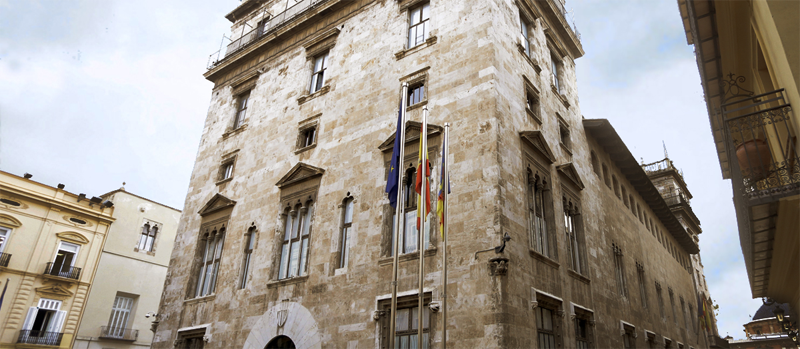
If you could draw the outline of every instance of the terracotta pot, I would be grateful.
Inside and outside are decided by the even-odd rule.
[[[748,178],[753,182],[759,181],[767,177],[772,161],[771,153],[768,145],[764,140],[758,139],[754,139],[745,142],[736,147],[736,154],[743,176]]]

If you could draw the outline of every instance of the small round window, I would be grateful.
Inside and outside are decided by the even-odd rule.
[[[3,198],[0,198],[0,202],[2,202],[2,203],[14,206],[20,206],[22,205],[18,202],[11,200]]]
[[[71,217],[73,218],[69,218],[70,221],[75,223],[84,225],[88,223],[87,222],[83,220],[77,218]]]

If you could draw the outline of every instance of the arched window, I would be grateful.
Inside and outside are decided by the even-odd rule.
[[[255,240],[256,228],[253,224],[248,230],[244,238],[244,253],[242,271],[241,281],[240,286],[241,289],[245,288],[248,280],[249,268],[251,260],[252,253],[254,249],[255,245]]]
[[[158,224],[147,221],[143,226],[142,231],[139,242],[137,245],[138,251],[152,252],[154,249],[154,244],[159,228]]]
[[[546,218],[545,214],[548,206],[546,205],[545,192],[546,181],[537,174],[535,174],[529,169],[527,173],[528,177],[527,193],[528,199],[529,227],[529,231],[531,246],[536,252],[548,257],[552,257],[550,240]]]
[[[565,197],[563,200],[563,206],[567,247],[570,259],[570,265],[572,269],[580,274],[585,274],[585,264],[583,250],[583,239],[580,235],[581,231],[579,215],[579,210],[576,204]]]
[[[217,276],[223,247],[225,231],[225,227],[223,226],[206,232],[203,237],[203,246],[202,264],[199,272],[195,295],[197,297],[207,296],[214,293],[215,289]]]
[[[342,223],[341,236],[340,253],[339,268],[344,268],[348,266],[349,254],[353,215],[354,201],[353,197],[349,196],[344,199],[342,210]]]
[[[314,202],[310,200],[303,203],[299,203],[293,206],[286,207],[284,213],[284,230],[282,242],[279,274],[278,279],[283,279],[307,275],[307,264],[308,250],[311,233],[312,218],[314,209]]]

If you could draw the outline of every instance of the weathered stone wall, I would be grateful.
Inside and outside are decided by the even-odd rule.
[[[391,293],[391,264],[381,251],[386,238],[387,211],[385,154],[377,147],[394,133],[401,78],[429,66],[426,88],[431,124],[451,123],[451,176],[448,299],[448,345],[460,348],[528,348],[536,346],[531,287],[564,299],[563,342],[572,347],[574,329],[569,317],[570,301],[594,311],[596,347],[621,347],[620,319],[635,325],[642,344],[645,329],[697,347],[695,332],[687,333],[672,322],[667,287],[692,300],[692,279],[590,169],[589,152],[592,148],[614,172],[613,160],[583,131],[573,58],[563,58],[561,82],[568,108],[550,88],[550,56],[541,15],[534,26],[534,57],[542,69],[539,73],[518,49],[519,15],[516,4],[505,1],[432,1],[431,8],[432,39],[421,48],[397,55],[404,48],[407,26],[407,3],[383,0],[366,5],[356,14],[319,31],[341,28],[330,51],[326,81],[331,90],[297,102],[308,90],[312,66],[302,44],[291,46],[283,53],[243,72],[243,76],[260,68],[244,127],[229,133],[237,101],[230,84],[216,81],[170,266],[154,348],[171,348],[179,328],[206,325],[211,337],[205,348],[238,348],[260,344],[283,331],[268,318],[285,304],[292,304],[286,328],[312,328],[322,348],[377,348],[380,322],[372,321],[379,300]],[[298,161],[323,169],[313,220],[308,277],[289,282],[274,281],[281,233],[280,190],[275,185]],[[555,235],[559,253],[554,265],[533,257],[529,251],[525,199],[525,175],[519,131],[541,130],[557,161],[548,165],[553,201],[550,233]],[[194,286],[190,283],[202,217],[196,213],[217,193],[236,201],[230,218],[215,296],[187,299]],[[562,187],[569,185],[555,167],[572,161],[586,188],[578,190],[588,270],[584,278],[570,274],[563,231]],[[355,198],[349,267],[336,270],[343,199],[349,194]],[[437,302],[442,296],[442,241],[434,237],[426,262],[425,288]],[[510,264],[507,276],[489,276],[487,261],[492,251],[474,258],[474,252],[496,246],[506,231],[512,238],[504,254]],[[258,229],[249,285],[239,290],[244,234],[253,223]],[[611,249],[612,240],[624,247],[629,298],[617,295]],[[319,114],[317,146],[295,155],[299,123]],[[526,114],[523,74],[540,90],[541,125]],[[417,292],[417,260],[400,263],[399,292]],[[650,309],[641,310],[634,259],[646,264]],[[220,162],[226,154],[236,154],[233,180],[217,184]],[[571,130],[571,154],[559,145],[558,111]],[[660,320],[653,281],[662,282],[668,321]],[[441,347],[441,312],[431,316],[433,347]],[[412,120],[420,121],[420,107],[408,112]],[[430,148],[439,151],[439,137],[431,140]],[[298,317],[307,311],[314,321]],[[438,153],[430,152],[438,168]],[[534,6],[550,6],[542,0]]]

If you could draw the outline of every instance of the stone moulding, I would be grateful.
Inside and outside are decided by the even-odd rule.
[[[209,214],[215,212],[234,206],[236,202],[218,193],[217,193],[204,205],[202,209],[198,211],[198,215],[204,216]]]
[[[555,157],[551,149],[546,140],[540,131],[521,131],[520,134],[521,138],[528,142],[535,149],[548,160],[551,164],[555,162]]]
[[[58,232],[60,233],[56,233],[56,235],[59,239],[68,241],[83,245],[87,244],[90,240],[81,234],[76,232]]]
[[[407,49],[403,49],[399,51],[394,54],[397,61],[405,57],[437,43],[438,39],[437,36],[430,36],[425,42],[414,47]]]
[[[254,324],[244,344],[243,348],[248,349],[258,349],[265,348],[270,341],[277,336],[282,335],[290,338],[294,343],[297,348],[322,349],[322,338],[319,332],[319,327],[311,312],[299,303],[295,302],[281,302],[269,308]],[[284,317],[279,316],[280,312],[284,312],[286,320],[281,321]],[[284,322],[280,327],[280,322]]]

